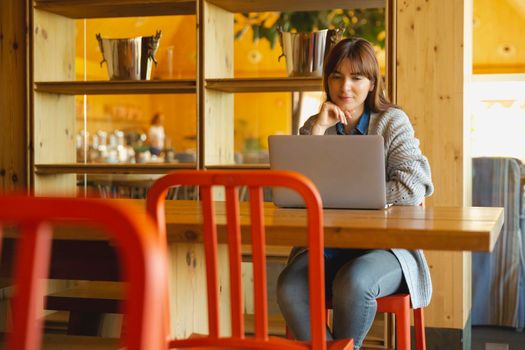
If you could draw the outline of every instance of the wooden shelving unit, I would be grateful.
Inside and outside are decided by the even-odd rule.
[[[293,92],[298,91],[322,91],[322,78],[285,77],[263,78],[235,78],[233,69],[234,13],[243,12],[313,10],[340,8],[365,8],[386,6],[386,0],[152,0],[33,0],[33,88],[34,111],[33,134],[34,155],[32,161],[34,169],[34,186],[42,190],[75,187],[74,173],[160,173],[183,168],[212,169],[268,169],[268,164],[234,165],[234,124],[233,93]],[[143,165],[77,164],[74,135],[75,125],[75,95],[91,95],[142,94],[196,94],[197,104],[196,146],[197,150],[196,165]],[[196,15],[197,42],[196,79],[137,81],[75,81],[75,18],[105,18],[129,16],[159,16],[164,15]]]
[[[297,91],[319,91],[323,88],[321,78],[235,78],[233,65],[234,59],[234,13],[241,12],[316,10],[339,8],[358,8],[381,7],[391,0],[145,0],[32,0],[32,81],[33,85],[32,157],[33,185],[36,195],[57,192],[75,194],[80,174],[92,175],[88,179],[96,178],[113,182],[123,177],[130,181],[142,174],[148,181],[157,174],[162,174],[182,169],[243,169],[247,170],[268,169],[269,164],[234,164],[234,93],[292,92]],[[195,163],[147,164],[76,164],[75,129],[75,95],[90,95],[139,94],[195,94],[197,102],[197,119],[196,132],[197,158]],[[197,43],[196,80],[120,81],[75,81],[75,18],[104,18],[134,16],[162,16],[167,15],[196,15]],[[193,305],[191,311],[177,309],[177,316],[187,317],[200,306],[193,297],[201,291],[189,279],[176,297],[176,305]],[[175,262],[173,266],[186,267],[188,257],[196,257],[197,261],[204,261],[204,253],[192,247],[188,248],[182,247],[172,251]],[[190,324],[185,321],[172,324],[172,334],[178,337],[200,331],[205,321],[198,320]],[[375,348],[390,349],[388,342],[373,339]],[[278,256],[287,255],[288,248]],[[187,278],[193,278],[194,270]]]

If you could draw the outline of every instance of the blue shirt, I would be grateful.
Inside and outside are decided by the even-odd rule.
[[[366,106],[365,109],[358,122],[356,126],[350,130],[350,135],[367,135],[368,131],[370,119],[370,112]],[[347,249],[341,248],[325,248],[324,252],[325,258],[334,258],[339,253],[343,253]],[[344,125],[339,121],[335,126],[338,135],[346,135],[344,131]]]

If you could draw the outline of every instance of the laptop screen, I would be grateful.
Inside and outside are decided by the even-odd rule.
[[[300,173],[311,179],[319,191],[325,208],[370,209],[384,208],[386,204],[384,144],[382,136],[378,135],[337,135],[307,136],[274,135],[269,137],[270,168],[277,170],[288,170]],[[280,207],[304,207],[304,203],[299,195],[290,190],[275,187],[273,191],[273,202]]]

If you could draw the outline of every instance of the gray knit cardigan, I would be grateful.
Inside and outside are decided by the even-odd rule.
[[[413,128],[406,114],[400,108],[390,108],[382,113],[371,113],[368,134],[383,135],[384,143],[386,174],[386,194],[387,202],[396,205],[418,205],[422,202],[424,197],[432,194],[433,190],[430,167],[427,159],[422,153],[419,147],[419,140],[415,137]],[[430,303],[432,292],[432,285],[428,266],[422,250],[391,249],[399,261],[410,293],[412,306],[416,308],[425,307]],[[316,115],[309,118],[300,130],[300,134],[309,135],[318,115]],[[335,126],[326,130],[325,135],[337,134]]]

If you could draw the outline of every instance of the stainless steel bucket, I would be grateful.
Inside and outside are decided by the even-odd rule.
[[[108,74],[110,80],[150,80],[152,63],[153,61],[157,65],[155,54],[159,45],[161,35],[161,31],[157,31],[155,36],[149,36],[121,39],[110,39],[102,38],[100,34],[96,35],[103,58],[101,65],[106,62]]]
[[[286,60],[286,64],[288,76],[310,76],[321,77],[324,60],[325,57],[332,47],[341,39],[342,33],[342,29],[325,29],[320,31],[310,32],[298,32],[296,33],[280,31],[280,39],[283,52],[279,59],[284,56]]]

